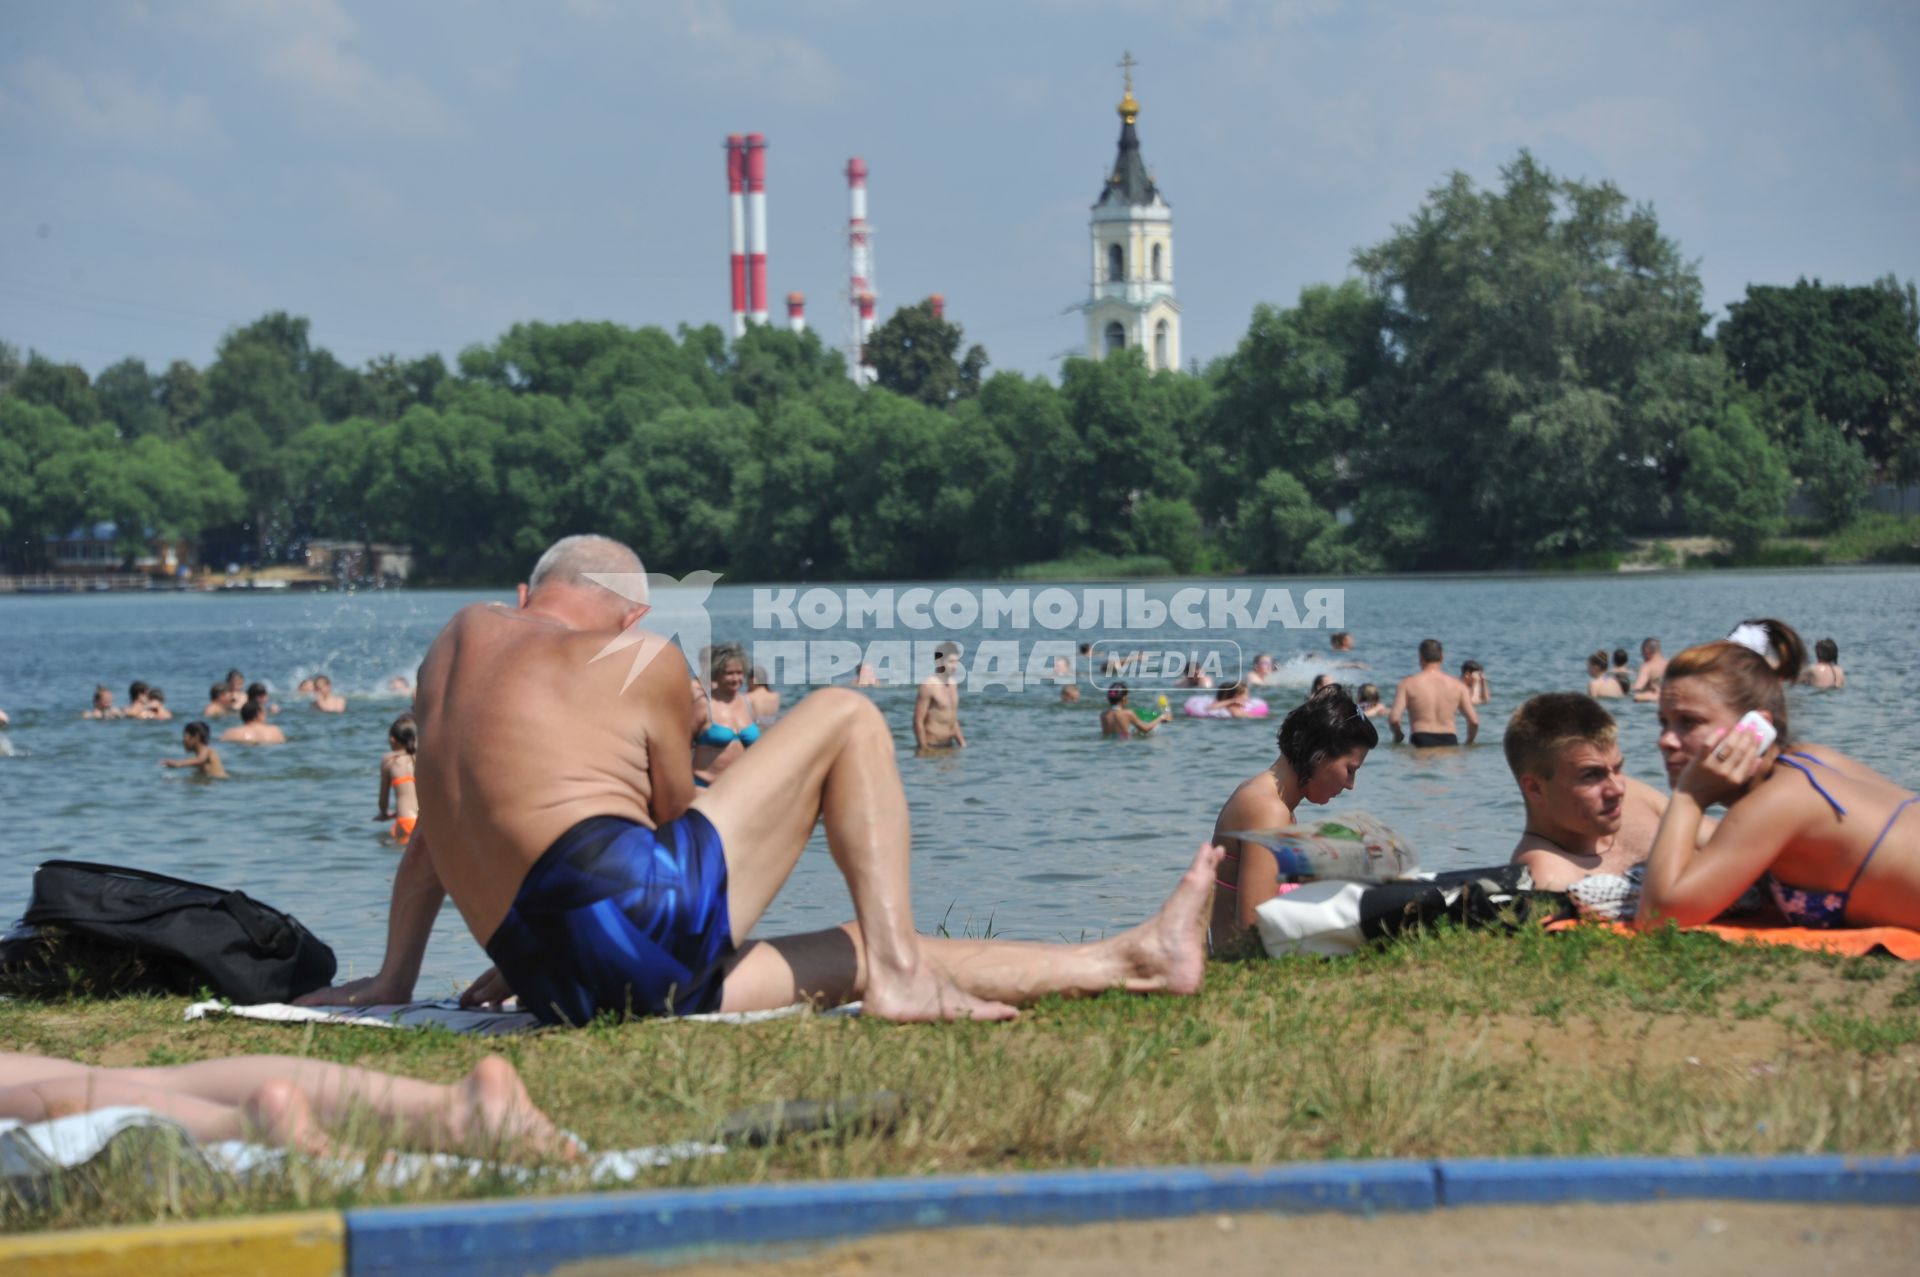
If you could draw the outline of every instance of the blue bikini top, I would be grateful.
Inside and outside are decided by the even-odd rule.
[[[761,730],[757,723],[753,723],[738,731],[724,724],[710,723],[695,737],[695,743],[715,747],[723,747],[737,740],[745,747],[750,747],[760,738]]]

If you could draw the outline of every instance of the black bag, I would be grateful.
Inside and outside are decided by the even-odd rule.
[[[113,987],[92,989],[96,995],[151,990],[188,994],[203,988],[239,1004],[283,1002],[328,985],[336,972],[335,954],[295,919],[243,894],[136,869],[54,859],[37,868],[24,922],[38,934],[8,939],[0,964],[12,966],[24,959],[56,972],[72,966],[100,971],[103,957],[134,957],[137,962],[119,964]]]

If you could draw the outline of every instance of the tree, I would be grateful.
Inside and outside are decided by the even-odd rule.
[[[1241,499],[1233,525],[1235,553],[1248,571],[1269,573],[1291,570],[1298,567],[1307,547],[1333,525],[1333,517],[1317,505],[1304,485],[1292,473],[1276,468],[1268,471]]]
[[[989,360],[983,348],[975,344],[962,357],[958,354],[964,335],[960,324],[935,315],[932,298],[899,310],[872,331],[865,348],[881,387],[936,408],[977,394]]]
[[[1378,405],[1388,424],[1388,444],[1365,479],[1419,490],[1431,497],[1429,554],[1445,563],[1477,566],[1603,546],[1658,509],[1665,496],[1658,481],[1673,454],[1675,419],[1707,420],[1712,357],[1703,344],[1699,277],[1660,231],[1651,208],[1631,205],[1617,188],[1559,179],[1524,152],[1502,171],[1502,189],[1484,192],[1456,173],[1390,239],[1355,256],[1381,299],[1394,359],[1380,382]]]
[[[161,384],[148,371],[143,361],[130,357],[107,368],[95,379],[94,390],[106,419],[114,423],[123,437],[131,439],[149,435],[171,436],[167,412],[159,398]]]
[[[1202,520],[1190,501],[1164,497],[1147,497],[1136,504],[1133,511],[1135,541],[1142,553],[1163,557],[1173,573],[1185,575],[1200,567],[1207,553]]]
[[[1819,419],[1809,410],[1803,409],[1792,443],[1791,469],[1820,507],[1828,527],[1837,528],[1855,519],[1866,504],[1873,469],[1858,438]]]
[[[1733,303],[1716,336],[1732,369],[1747,386],[1761,394],[1783,421],[1792,421],[1802,408],[1859,442],[1874,465],[1886,465],[1906,435],[1920,427],[1911,412],[1920,401],[1920,307],[1912,282],[1903,286],[1891,274],[1866,287],[1831,286],[1802,278],[1791,287],[1748,285],[1745,300]]]
[[[1687,463],[1682,488],[1683,508],[1690,523],[1727,542],[1737,556],[1748,555],[1779,528],[1791,490],[1792,480],[1781,452],[1752,421],[1745,409],[1734,405],[1716,430],[1698,426],[1684,436],[1682,448]]]
[[[8,388],[11,395],[25,401],[54,409],[75,426],[89,426],[101,420],[102,414],[98,398],[84,369],[74,364],[58,364],[33,352]]]

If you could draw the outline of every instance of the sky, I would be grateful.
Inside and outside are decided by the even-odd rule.
[[[1485,185],[1524,147],[1560,175],[1615,182],[1695,261],[1716,314],[1750,284],[1920,277],[1920,5],[1915,0],[1349,3],[1342,0],[970,0],[962,5],[850,0],[433,0],[0,0],[0,339],[96,371],[124,357],[208,364],[224,331],[276,309],[310,318],[313,340],[351,363],[491,343],[516,322],[606,319],[634,326],[728,322],[726,134],[767,134],[770,297],[804,291],[811,322],[832,345],[846,341],[846,159],[867,159],[880,316],[935,292],[996,368],[1051,375],[1083,344],[1089,209],[1114,158],[1122,53],[1133,54],[1143,153],[1172,209],[1184,353],[1203,362],[1232,351],[1257,303],[1292,304],[1303,286],[1347,277],[1355,250],[1381,241],[1456,169]]]

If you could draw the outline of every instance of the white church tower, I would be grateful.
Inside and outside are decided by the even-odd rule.
[[[1092,271],[1090,297],[1085,305],[1088,358],[1099,359],[1124,348],[1141,348],[1150,371],[1180,368],[1180,312],[1173,287],[1172,216],[1142,160],[1135,125],[1141,107],[1131,91],[1131,70],[1136,64],[1128,53],[1120,63],[1125,75],[1125,93],[1117,109],[1122,121],[1116,161],[1090,216]]]

